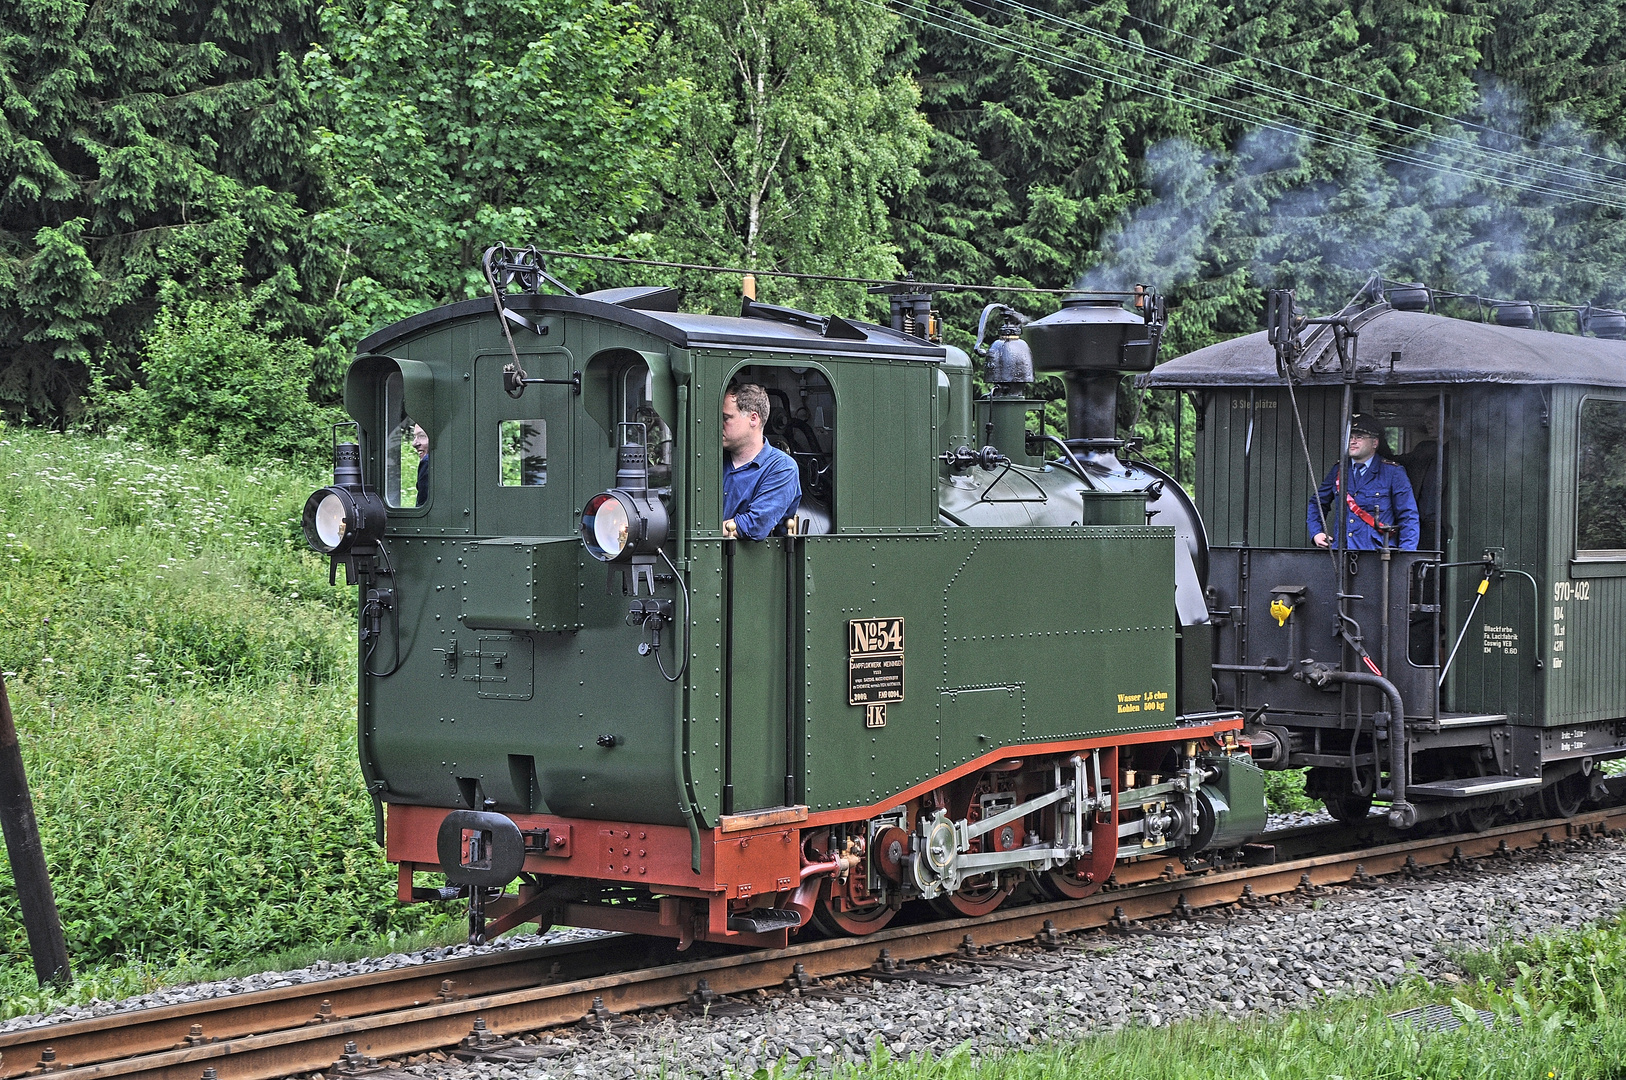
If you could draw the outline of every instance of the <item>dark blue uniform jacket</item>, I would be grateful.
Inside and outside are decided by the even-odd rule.
[[[1416,500],[1405,470],[1397,464],[1374,457],[1363,468],[1351,461],[1350,486],[1356,504],[1383,526],[1398,527],[1398,533],[1390,532],[1389,545],[1404,550],[1416,550],[1419,542],[1419,515]],[[1338,512],[1342,511],[1348,522],[1348,550],[1375,550],[1384,545],[1379,533],[1350,509],[1343,498],[1335,496],[1338,469],[1335,464],[1307,508],[1307,527],[1311,538],[1324,530],[1335,545],[1338,534]],[[1325,530],[1317,506],[1318,501],[1325,516]]]

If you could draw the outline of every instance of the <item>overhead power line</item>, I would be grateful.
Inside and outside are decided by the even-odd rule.
[[[1395,99],[1270,60],[1265,56],[1243,52],[1202,37],[1186,33],[1127,11],[1124,16],[1135,22],[1236,57],[1335,89],[1358,95],[1372,101],[1477,130],[1518,140],[1519,135],[1487,125],[1441,113],[1426,107]],[[1575,153],[1610,166],[1619,166],[1621,161],[1576,148]]]
[[[1554,185],[1550,179],[1537,180],[1502,167],[1447,162],[1405,146],[1373,144],[1323,125],[1310,126],[1253,111],[1240,104],[1207,98],[1175,86],[1163,86],[1134,71],[1105,65],[1090,58],[1057,53],[1052,43],[1033,40],[975,20],[959,11],[905,0],[889,7],[885,0],[865,0],[874,6],[886,8],[906,19],[976,43],[988,45],[1040,65],[1097,78],[1133,92],[1191,106],[1224,119],[1443,174],[1460,176],[1495,185],[1510,185],[1553,198],[1618,209],[1626,208],[1626,199],[1610,198],[1609,189],[1621,182],[1609,178],[1606,184],[1589,175],[1588,182],[1606,188],[1605,193]],[[1519,154],[1510,163],[1531,167],[1535,159]],[[1130,44],[1112,35],[1104,35],[1107,41],[1127,49]],[[1434,138],[1432,133],[1413,128],[1414,133]],[[1003,0],[1018,6],[1017,0]],[[1320,105],[1306,97],[1306,103]]]
[[[1342,116],[1394,136],[1428,138],[1439,144],[1451,144],[1464,153],[1494,159],[1539,173],[1617,189],[1626,196],[1626,181],[1597,172],[1547,160],[1519,151],[1500,148],[1396,121],[1391,118],[1324,101],[1244,75],[1124,38],[1075,20],[1058,16],[1019,0],[993,0],[1006,8],[1104,43],[1118,50],[1133,52],[1187,71],[1217,79],[1277,100]],[[1273,63],[1272,66],[1391,105],[1400,105],[1393,100],[1322,79]],[[996,11],[986,0],[964,0],[992,14]],[[1225,50],[1245,59],[1263,59]],[[1497,131],[1509,139],[1518,137]],[[1597,160],[1608,160],[1587,154]]]
[[[1121,37],[1078,21],[1058,16],[1019,0],[993,0],[1004,7],[1092,39],[1102,41],[1117,50],[1134,52],[1188,71],[1221,80],[1277,100],[1343,116],[1395,136],[1428,138],[1439,144],[1451,144],[1465,153],[1493,159],[1543,174],[1616,189],[1626,196],[1626,181],[1590,170],[1546,160],[1520,151],[1500,148],[1396,121],[1391,118],[1327,102],[1244,75]],[[1272,63],[1270,67],[1289,72],[1390,105],[1402,103]],[[986,0],[965,1],[992,14],[995,10]],[[1244,59],[1262,61],[1263,57],[1250,57],[1229,49],[1225,50]],[[1595,160],[1608,161],[1596,155],[1585,154]],[[1507,133],[1495,132],[1509,138],[1518,138]],[[1180,34],[1194,41],[1201,40]]]

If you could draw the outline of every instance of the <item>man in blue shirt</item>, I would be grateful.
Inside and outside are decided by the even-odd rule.
[[[1337,498],[1338,468],[1335,464],[1308,505],[1307,527],[1317,547],[1329,548],[1337,534],[1336,512],[1344,513],[1347,520],[1347,550],[1375,550],[1387,546],[1409,551],[1417,550],[1419,539],[1419,515],[1416,500],[1405,470],[1400,465],[1376,457],[1382,431],[1375,419],[1360,413],[1351,416],[1350,439],[1349,495]]]
[[[797,466],[790,456],[765,442],[764,431],[769,415],[769,400],[763,388],[755,383],[731,387],[725,394],[722,415],[722,443],[724,454],[723,493],[723,531],[726,537],[763,540],[781,526],[799,507],[801,492]]]

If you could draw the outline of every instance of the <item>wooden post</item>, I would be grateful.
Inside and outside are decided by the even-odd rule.
[[[73,981],[71,967],[38,830],[3,675],[0,675],[0,824],[19,898],[22,918],[29,941],[36,975],[41,986],[54,983],[65,986]]]

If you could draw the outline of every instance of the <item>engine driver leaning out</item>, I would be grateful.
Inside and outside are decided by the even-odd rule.
[[[1308,505],[1307,527],[1317,547],[1330,548],[1337,533],[1335,509],[1346,514],[1348,550],[1376,550],[1386,546],[1408,551],[1417,550],[1419,539],[1419,516],[1416,500],[1405,470],[1399,464],[1376,457],[1382,433],[1376,419],[1357,413],[1351,417],[1349,446],[1350,464],[1349,495],[1337,500],[1338,468],[1335,464]]]
[[[766,443],[764,433],[769,414],[769,400],[762,386],[748,383],[730,387],[724,397],[722,412],[722,443],[724,454],[722,529],[726,537],[760,540],[781,529],[785,520],[797,511],[802,496],[797,466],[788,454]]]

